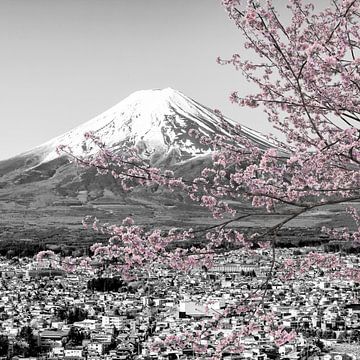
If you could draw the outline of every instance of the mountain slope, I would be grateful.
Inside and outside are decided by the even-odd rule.
[[[193,127],[205,135],[212,135],[219,132],[219,118],[213,111],[173,89],[168,88],[160,90],[147,90],[135,92],[115,106],[91,120],[66,133],[51,140],[27,152],[13,158],[0,162],[0,200],[29,201],[37,201],[40,195],[48,194],[49,202],[54,202],[58,196],[76,197],[79,191],[93,191],[93,198],[102,197],[104,188],[108,187],[116,193],[116,186],[111,179],[104,177],[96,177],[94,171],[81,171],[63,157],[59,157],[56,151],[57,146],[61,144],[71,147],[74,155],[82,155],[86,153],[94,153],[97,148],[85,142],[84,133],[90,131],[102,139],[104,143],[115,151],[124,146],[137,146],[143,156],[148,158],[152,164],[159,166],[175,166],[180,172],[183,164],[188,171],[198,172],[209,160],[210,148],[189,136],[188,131]],[[263,135],[246,127],[242,127],[243,134],[250,140],[262,149],[273,146]]]
[[[182,156],[191,157],[208,152],[208,147],[195,142],[188,134],[189,128],[196,128],[205,135],[210,135],[218,132],[219,118],[214,112],[179,92],[170,88],[159,90],[144,90],[135,92],[113,107],[91,120],[68,132],[24,154],[27,156],[31,155],[40,158],[43,163],[57,158],[56,147],[60,144],[69,145],[75,154],[79,155],[90,149],[85,148],[84,133],[88,131],[92,131],[101,138],[104,143],[115,149],[120,144],[126,143],[130,146],[136,145],[141,148],[145,155],[157,152],[163,153],[172,149],[178,149]],[[241,131],[250,139],[261,147],[269,147],[269,142],[263,135],[244,126]]]

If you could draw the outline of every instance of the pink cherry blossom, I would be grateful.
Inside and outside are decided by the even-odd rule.
[[[127,217],[117,225],[102,224],[97,218],[86,217],[83,225],[110,237],[108,242],[94,244],[91,248],[93,259],[118,272],[125,278],[133,278],[137,268],[145,269],[157,264],[179,271],[188,272],[195,268],[213,266],[217,254],[231,251],[242,259],[248,259],[254,256],[266,256],[272,265],[266,282],[276,276],[277,280],[308,279],[311,274],[321,270],[326,276],[360,283],[360,271],[344,262],[338,255],[313,252],[303,256],[279,259],[276,244],[278,232],[292,220],[323,207],[360,200],[360,26],[359,22],[360,2],[348,0],[329,2],[329,7],[320,11],[312,4],[297,0],[289,0],[287,9],[280,9],[276,1],[256,1],[222,0],[224,9],[242,37],[244,46],[228,59],[217,58],[218,64],[230,66],[242,74],[241,88],[246,80],[250,83],[254,93],[232,90],[229,97],[231,102],[238,106],[251,108],[260,107],[264,112],[264,117],[280,136],[280,140],[269,134],[270,147],[254,142],[241,131],[241,127],[227,122],[219,110],[214,112],[218,118],[218,132],[213,136],[206,136],[197,129],[189,129],[189,135],[212,151],[212,164],[205,167],[195,179],[179,176],[171,169],[156,168],[135,148],[122,147],[116,151],[108,147],[92,132],[85,134],[86,141],[92,142],[100,150],[94,155],[75,157],[66,146],[59,146],[58,151],[76,161],[79,166],[94,168],[101,174],[110,175],[123,191],[132,191],[139,186],[156,187],[185,194],[188,199],[206,208],[217,223],[213,226],[177,230],[147,229],[136,225],[136,218]],[[231,334],[218,339],[212,359],[220,359],[225,350],[243,351],[241,337],[257,332],[260,326],[264,326],[277,347],[295,340],[296,334],[279,326],[274,315],[262,312],[262,300],[256,293],[245,302],[240,302],[207,322],[202,331],[172,335],[160,342],[153,343],[153,348],[181,348],[190,343],[199,358],[204,358],[209,350],[204,337],[209,329],[216,330],[230,314],[248,315],[248,321]],[[348,212],[356,228],[323,228],[324,232],[345,244],[360,245],[360,216],[355,207],[349,207]],[[244,233],[236,223],[257,214],[270,214],[281,215],[282,219],[265,231],[256,230]],[[179,248],[179,243],[201,238],[204,247]],[[75,271],[81,260],[64,259],[63,264],[69,271]],[[252,204],[255,210],[240,209],[232,204]],[[262,287],[259,291],[264,297],[268,294]],[[39,254],[39,260],[49,254]]]

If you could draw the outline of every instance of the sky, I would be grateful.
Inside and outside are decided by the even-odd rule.
[[[0,0],[0,159],[4,159],[33,148],[87,121],[106,110],[137,90],[171,87],[209,107],[220,109],[226,115],[252,128],[266,132],[270,129],[260,110],[244,110],[229,102],[229,94],[235,90],[246,90],[250,87],[239,72],[229,66],[221,66],[216,63],[217,55],[228,59],[233,53],[243,51],[241,35],[230,20],[218,0],[17,0]]]

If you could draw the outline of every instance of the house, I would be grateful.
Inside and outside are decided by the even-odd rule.
[[[82,358],[83,356],[83,347],[81,346],[77,346],[75,347],[69,347],[64,350],[64,357],[67,358]]]
[[[43,346],[52,346],[57,344],[61,344],[62,340],[68,336],[69,331],[60,330],[44,330],[44,331],[40,333],[40,345]]]
[[[102,355],[104,353],[104,349],[105,347],[103,343],[97,342],[92,342],[87,345],[88,352],[96,352],[97,354]]]
[[[58,357],[63,357],[64,355],[64,347],[62,346],[55,346],[52,348],[51,355],[51,356]]]
[[[118,316],[103,316],[102,319],[102,327],[111,327],[115,326],[118,330],[120,328],[123,321],[122,317]]]

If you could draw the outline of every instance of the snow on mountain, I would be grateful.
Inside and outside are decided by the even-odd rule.
[[[61,144],[70,146],[75,155],[82,155],[85,151],[92,152],[97,151],[85,144],[84,133],[92,130],[106,145],[115,149],[121,145],[137,146],[145,156],[155,156],[161,154],[175,153],[179,161],[208,153],[209,149],[188,135],[189,129],[194,128],[206,135],[210,135],[219,131],[219,118],[213,111],[179,92],[170,88],[137,91],[113,107],[89,121],[68,132],[49,141],[31,150],[25,154],[35,154],[41,163],[47,162],[59,158],[55,148]],[[262,148],[272,146],[267,138],[259,133],[246,127],[242,127],[243,133]]]
[[[157,189],[137,189],[131,196],[131,201],[127,195],[120,191],[118,185],[113,178],[105,176],[96,176],[96,169],[81,169],[69,163],[67,159],[58,155],[56,149],[60,144],[69,146],[75,155],[84,155],[95,152],[99,149],[84,138],[84,133],[93,131],[106,145],[115,151],[126,146],[137,146],[143,156],[147,158],[151,165],[171,168],[178,176],[197,177],[204,167],[210,166],[210,148],[188,134],[190,129],[196,129],[205,135],[217,134],[222,131],[219,127],[220,119],[213,111],[175,90],[167,88],[160,90],[148,90],[135,92],[115,106],[91,120],[27,152],[6,160],[0,161],[0,201],[42,208],[56,204],[77,201],[79,194],[85,191],[89,201],[106,198],[108,202],[116,199],[126,205],[129,201],[143,202],[165,201],[170,195],[157,192],[155,197],[151,193]],[[276,146],[263,135],[246,127],[242,127],[243,135],[261,149]],[[182,201],[178,194],[174,194],[173,202]],[[235,124],[230,119],[229,124]]]

